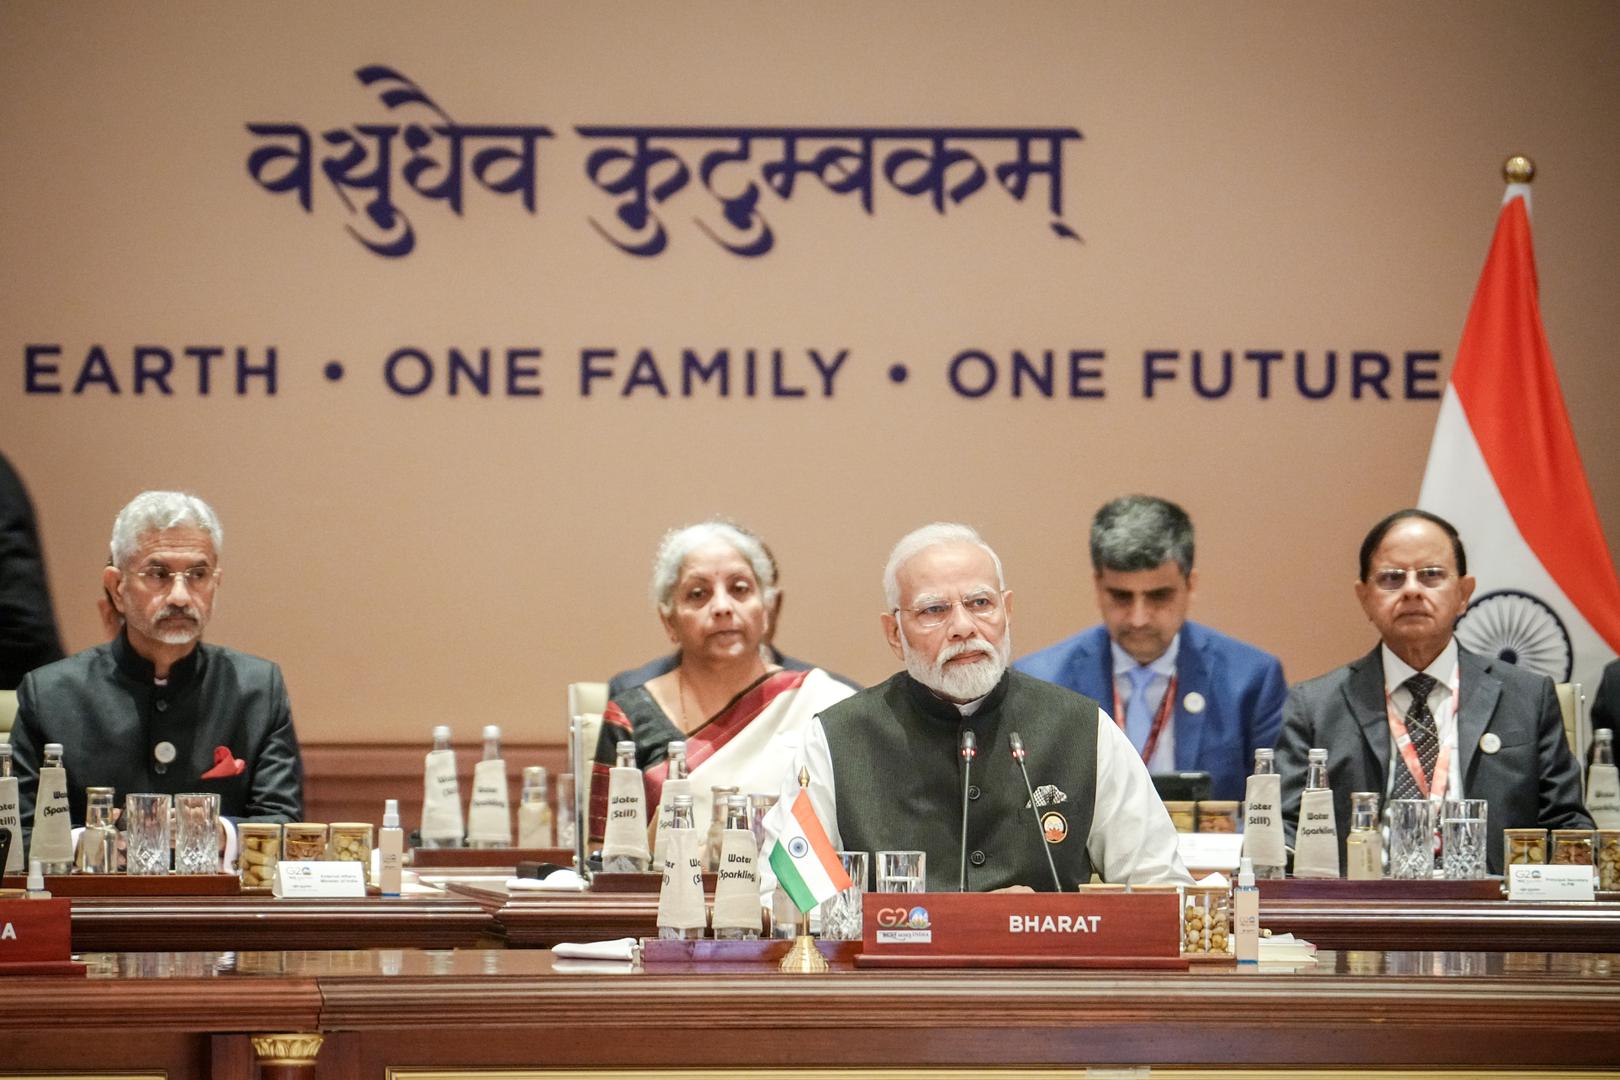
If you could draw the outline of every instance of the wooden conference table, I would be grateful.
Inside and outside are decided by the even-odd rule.
[[[928,1070],[932,1075],[1025,1075],[1030,1068],[1145,1065],[1206,1070],[1199,1077],[1350,1067],[1389,1076],[1442,1067],[1472,1075],[1558,1070],[1620,1077],[1620,904],[1515,905],[1493,900],[1273,896],[1263,901],[1262,920],[1273,931],[1294,930],[1328,948],[1307,968],[1196,965],[1188,971],[854,971],[845,952],[827,976],[787,976],[765,963],[634,969],[556,961],[544,944],[652,932],[653,894],[507,894],[498,875],[471,871],[446,874],[442,897],[301,902],[254,897],[85,899],[73,905],[73,943],[91,969],[87,978],[0,978],[0,1077],[49,1069],[72,1075],[255,1077],[254,1035],[320,1035],[325,1041],[311,1067],[265,1066],[262,1076],[348,1077],[468,1076],[502,1068],[507,1076],[558,1076],[544,1070],[739,1070],[738,1077],[791,1067]]]

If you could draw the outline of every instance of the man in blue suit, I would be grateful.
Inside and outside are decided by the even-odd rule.
[[[1280,662],[1271,654],[1185,618],[1197,584],[1192,522],[1178,505],[1154,496],[1134,495],[1114,499],[1099,510],[1092,524],[1090,548],[1102,624],[1019,660],[1013,667],[1096,699],[1121,724],[1153,773],[1198,770],[1210,773],[1214,799],[1242,800],[1255,748],[1272,748],[1279,732],[1287,689]]]

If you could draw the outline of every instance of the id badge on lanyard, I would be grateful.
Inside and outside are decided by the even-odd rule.
[[[1169,719],[1174,706],[1174,697],[1177,687],[1177,676],[1172,675],[1151,726],[1149,735],[1141,753],[1144,763],[1151,761],[1162,733]],[[1123,714],[1118,687],[1116,681],[1113,695],[1115,724],[1122,730],[1126,730],[1126,720]]]
[[[1399,754],[1422,795],[1434,803],[1441,801],[1447,791],[1452,752],[1456,739],[1456,727],[1452,724],[1452,736],[1442,740],[1432,777],[1425,776],[1404,719],[1392,704],[1390,692],[1386,690],[1386,707],[1390,726]],[[1460,699],[1460,663],[1457,663],[1447,684],[1450,692],[1448,700],[1442,708],[1442,716],[1434,716],[1437,739],[1443,729],[1442,717],[1448,713],[1454,718]]]

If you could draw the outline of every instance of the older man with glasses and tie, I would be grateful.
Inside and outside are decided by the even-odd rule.
[[[1393,799],[1429,798],[1438,810],[1443,800],[1484,799],[1488,805],[1487,865],[1491,873],[1503,872],[1503,828],[1593,828],[1582,803],[1579,766],[1566,741],[1554,687],[1549,678],[1460,648],[1452,632],[1474,589],[1462,541],[1453,525],[1429,512],[1405,508],[1374,525],[1361,545],[1355,594],[1382,641],[1370,653],[1333,672],[1293,687],[1287,703],[1275,760],[1282,780],[1285,833],[1293,839],[1311,748],[1326,748],[1342,867],[1352,791],[1380,792],[1382,805]]]
[[[87,786],[113,787],[119,803],[127,793],[218,793],[222,820],[296,821],[302,814],[302,766],[285,684],[277,664],[201,640],[220,587],[221,526],[212,507],[192,494],[151,490],[134,498],[117,517],[111,539],[111,562],[103,571],[103,583],[125,626],[112,640],[31,672],[18,688],[18,711],[11,737],[19,783],[22,824],[31,832],[40,760],[47,743],[63,744],[71,821],[83,825]]]

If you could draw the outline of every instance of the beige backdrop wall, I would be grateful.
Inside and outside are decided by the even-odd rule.
[[[1620,548],[1620,451],[1613,321],[1620,287],[1620,9],[1611,4],[484,4],[70,5],[10,0],[0,12],[0,445],[27,479],[39,508],[59,618],[71,649],[95,642],[97,577],[114,511],[142,487],[183,486],[214,500],[227,525],[226,576],[213,638],[283,662],[305,739],[424,739],[430,724],[500,722],[524,740],[555,736],[566,681],[604,676],[666,648],[644,593],[650,557],[662,529],[713,513],[736,516],[770,539],[786,572],[785,648],[866,681],[893,670],[877,629],[878,575],[889,544],[908,527],[939,517],[970,520],[1002,551],[1017,595],[1016,650],[1029,652],[1095,620],[1083,540],[1090,513],[1110,495],[1144,489],[1183,501],[1199,524],[1199,617],[1279,653],[1292,679],[1319,673],[1371,644],[1349,590],[1358,538],[1376,516],[1415,499],[1438,401],[1348,393],[1308,401],[1280,365],[1265,400],[1244,349],[1325,352],[1438,353],[1427,390],[1441,389],[1494,223],[1506,153],[1532,153],[1542,312],[1611,549]],[[1039,175],[1020,202],[996,179],[943,211],[877,175],[871,211],[806,174],[789,197],[760,192],[775,246],[757,258],[728,253],[710,234],[735,241],[696,168],[713,144],[679,143],[691,180],[655,209],[669,240],[659,256],[627,255],[602,234],[631,232],[586,168],[591,153],[617,144],[579,127],[1077,128],[1064,147],[1060,214]],[[340,152],[321,133],[428,116],[421,105],[389,109],[354,73],[373,64],[404,75],[458,124],[540,125],[536,208],[467,177],[461,214],[407,187],[396,142],[392,197],[415,231],[408,256],[373,255],[349,230],[377,232],[344,206],[318,163]],[[677,386],[681,350],[782,350],[788,397]],[[536,351],[538,396],[445,392],[449,348]],[[271,143],[247,124],[300,125],[314,140],[310,210],[254,181],[248,155]],[[1009,393],[1012,350],[1099,350],[1088,398]],[[238,395],[229,353],[201,395],[188,345],[277,350],[275,395],[255,376]],[[1189,387],[1189,350],[1239,350],[1233,390],[1208,400]],[[414,397],[389,389],[384,363],[404,346],[434,358],[438,380]],[[977,399],[951,389],[951,359],[972,348],[1001,364],[997,388]],[[169,395],[133,387],[135,348],[161,346],[177,357]],[[731,196],[782,148],[761,139],[713,183]],[[622,392],[640,349],[651,350],[674,390]],[[1180,351],[1180,375],[1143,397],[1142,355]],[[614,376],[579,390],[583,349],[615,349]],[[806,350],[848,354],[826,398]],[[1008,158],[1005,144],[969,146],[987,166]],[[98,344],[106,371],[73,392]]]

